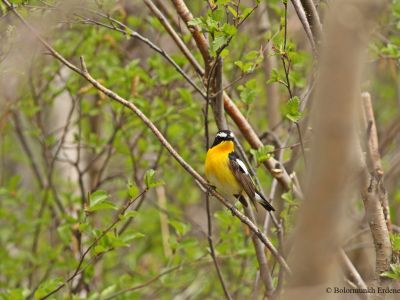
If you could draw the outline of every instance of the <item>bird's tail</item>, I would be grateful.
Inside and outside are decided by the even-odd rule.
[[[261,205],[268,211],[275,211],[275,210],[271,204],[266,200],[262,194],[256,191],[256,193],[255,200]]]

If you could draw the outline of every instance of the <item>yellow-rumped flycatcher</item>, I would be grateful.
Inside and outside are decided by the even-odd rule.
[[[234,136],[232,132],[228,130],[222,130],[217,133],[213,144],[207,153],[205,163],[205,171],[206,177],[210,184],[216,187],[216,190],[228,199],[232,199],[232,196],[236,197],[246,208],[248,204],[243,195],[243,190],[248,195],[254,206],[256,201],[268,211],[275,211],[272,206],[257,189],[244,163],[234,151]]]

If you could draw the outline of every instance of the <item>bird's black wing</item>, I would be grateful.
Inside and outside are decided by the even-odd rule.
[[[233,152],[229,154],[229,159],[230,167],[235,177],[242,187],[253,203],[255,205],[254,201],[256,190],[254,183],[244,163],[243,163],[235,152]]]
[[[253,180],[246,167],[244,163],[235,152],[229,153],[229,165],[235,177],[243,188],[246,193],[249,197],[255,207],[256,207],[255,201],[259,202],[266,210],[270,211],[274,209],[264,197],[257,190]],[[238,199],[242,202],[242,200]]]

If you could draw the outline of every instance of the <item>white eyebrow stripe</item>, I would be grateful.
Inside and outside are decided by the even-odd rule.
[[[244,163],[240,159],[236,158],[236,161],[245,174],[249,174],[249,173]]]
[[[222,138],[226,138],[227,136],[228,135],[224,132],[221,132],[217,133],[217,136]]]

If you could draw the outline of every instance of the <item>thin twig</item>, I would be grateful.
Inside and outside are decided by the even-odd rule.
[[[208,235],[207,237],[210,249],[210,254],[213,260],[215,268],[225,296],[227,299],[231,300],[232,298],[229,292],[226,284],[219,266],[216,256],[213,242],[212,233],[212,221],[211,217],[209,193],[206,193],[206,203],[207,221]]]

